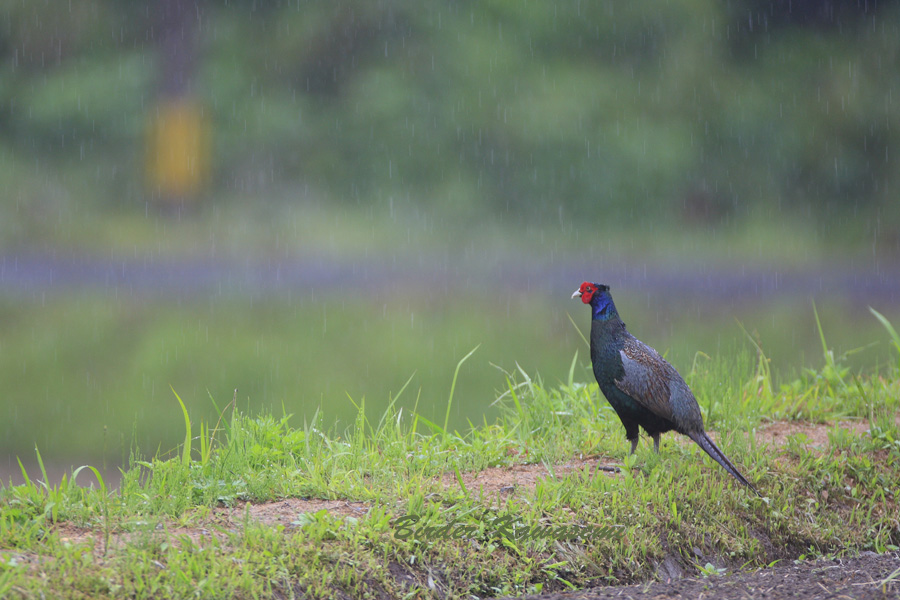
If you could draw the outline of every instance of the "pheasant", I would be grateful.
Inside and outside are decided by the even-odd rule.
[[[631,443],[631,453],[636,452],[640,426],[653,438],[655,450],[658,454],[661,434],[673,430],[689,437],[730,474],[759,495],[759,493],[730,461],[705,432],[699,405],[689,387],[675,369],[652,348],[637,339],[628,332],[618,313],[607,285],[584,282],[571,298],[578,297],[593,310],[590,338],[591,360],[594,374],[601,390],[619,417],[625,429],[626,437]]]

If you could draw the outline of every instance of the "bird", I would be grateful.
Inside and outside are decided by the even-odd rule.
[[[732,476],[760,496],[759,492],[739,471],[706,433],[698,403],[689,387],[673,366],[656,351],[633,336],[626,328],[618,313],[607,285],[584,281],[572,296],[589,305],[592,311],[590,349],[593,372],[602,392],[621,420],[633,455],[638,445],[639,427],[652,437],[655,450],[658,454],[661,434],[673,430],[689,437]]]

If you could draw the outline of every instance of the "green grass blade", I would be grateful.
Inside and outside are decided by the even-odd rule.
[[[182,410],[185,424],[185,436],[184,445],[182,453],[182,463],[185,465],[189,465],[191,460],[191,426],[189,414],[184,403],[172,386],[170,386]]]
[[[567,313],[567,317],[585,344],[589,349],[590,343],[584,335],[581,330],[575,322],[571,315]]]
[[[357,416],[355,420],[354,430],[356,434],[356,438],[359,442],[364,439],[366,426],[369,426],[370,433],[374,433],[369,423],[365,413],[365,396],[361,397],[361,401],[358,405],[353,399],[348,392],[344,392],[354,407],[357,411]]]
[[[95,476],[99,486],[103,494],[106,494],[107,487],[103,478],[101,474],[98,469],[89,465],[82,465],[73,471],[72,476],[72,481],[75,481],[77,477],[83,470],[87,469],[91,471]]]
[[[460,471],[458,465],[454,465],[454,471],[458,484],[466,497],[468,497],[469,493],[463,479]]]
[[[199,439],[201,463],[206,465],[211,455],[212,441],[212,436],[207,441],[207,435],[209,435],[209,428],[205,422],[201,421]]]
[[[876,317],[888,332],[892,338],[892,342],[899,354],[900,352],[900,336],[887,318],[873,308],[869,307],[870,312]]]
[[[207,387],[207,393],[209,398],[213,405],[216,412],[219,416],[220,418],[223,413],[219,408],[210,390]]]
[[[735,319],[739,327],[756,350],[757,354],[756,377],[757,383],[761,383],[761,391],[764,399],[771,403],[773,398],[772,383],[772,375],[768,358],[760,345],[746,329],[740,321]]]
[[[417,393],[416,399],[414,405],[412,409],[413,418],[413,422],[410,428],[409,432],[410,440],[414,439],[417,433],[417,426],[419,418],[418,410],[418,406],[421,395],[421,387]]]
[[[416,412],[416,422],[421,421],[427,426],[435,432],[442,434],[446,434],[446,429],[422,416]]]
[[[567,384],[568,388],[572,389],[574,382],[574,372],[576,367],[578,356],[578,352],[576,351],[573,357],[573,359],[568,372]]]
[[[442,431],[446,432],[448,427],[455,389],[458,376],[460,369],[464,362],[474,354],[480,346],[480,343],[459,361],[455,369],[447,405]]]
[[[21,459],[17,456],[17,461],[21,472],[23,477],[24,483],[26,487],[31,486],[31,482],[26,469],[21,461]]]
[[[826,340],[824,334],[817,311],[816,306],[814,301],[812,304],[816,323],[819,336],[822,346],[823,351],[823,355],[825,355],[827,361],[828,354],[828,350]]]
[[[508,377],[506,380],[509,393],[514,403],[516,409],[516,413],[518,414],[520,419],[522,419],[524,414],[522,407],[517,394],[516,393],[516,387]]]
[[[42,476],[44,485],[49,487],[49,480],[42,458],[39,450],[37,446],[35,446],[35,450],[39,468]]]

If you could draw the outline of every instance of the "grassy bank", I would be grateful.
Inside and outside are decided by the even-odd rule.
[[[877,373],[855,374],[825,351],[822,365],[781,386],[773,385],[766,357],[711,359],[698,355],[687,377],[722,447],[766,497],[760,500],[737,485],[695,447],[668,435],[658,457],[644,440],[637,455],[630,457],[620,425],[593,384],[583,384],[577,356],[561,384],[547,384],[521,371],[509,373],[507,391],[498,398],[499,418],[461,430],[448,426],[455,405],[454,378],[443,415],[433,420],[419,416],[411,386],[399,390],[385,410],[372,413],[360,399],[352,426],[327,429],[317,415],[305,419],[246,413],[221,405],[217,419],[192,423],[173,396],[169,406],[184,419],[184,442],[176,458],[133,459],[116,491],[108,491],[89,467],[56,486],[46,486],[38,472],[24,485],[0,489],[0,596],[127,597],[334,597],[483,596],[647,580],[666,559],[686,572],[716,574],[732,569],[764,566],[778,560],[870,549],[882,551],[900,546],[897,487],[900,476],[900,381],[896,364]],[[289,498],[342,500],[354,509],[295,510],[276,525],[254,518],[256,506]],[[769,421],[830,424],[820,445],[800,432],[775,445],[763,435]],[[507,473],[517,485],[495,489],[477,482],[477,473]],[[531,486],[516,474],[538,464],[547,474]],[[621,468],[621,473],[594,472],[584,455]],[[408,398],[414,410],[397,408]]]

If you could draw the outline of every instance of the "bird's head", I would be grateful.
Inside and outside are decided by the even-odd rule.
[[[587,282],[583,282],[578,289],[573,293],[572,298],[580,297],[583,303],[587,304],[591,304],[596,295],[598,298],[604,294],[608,295],[609,290],[609,286],[602,284]]]
[[[588,282],[583,282],[579,288],[572,294],[572,298],[580,297],[583,303],[591,305],[594,319],[605,319],[617,314],[616,310],[609,292],[609,286],[603,284]]]

